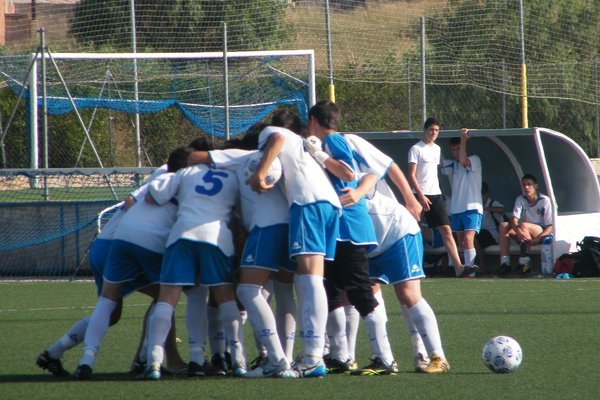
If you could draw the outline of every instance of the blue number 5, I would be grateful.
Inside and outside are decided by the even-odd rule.
[[[203,181],[208,185],[196,185],[194,190],[198,193],[203,195],[212,196],[216,194],[221,191],[223,187],[223,183],[220,179],[220,176],[224,178],[230,176],[226,172],[220,171],[209,170],[203,177]]]

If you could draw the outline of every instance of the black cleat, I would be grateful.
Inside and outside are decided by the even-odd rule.
[[[80,364],[77,368],[73,374],[73,378],[77,380],[88,380],[91,378],[92,374],[92,370],[90,366],[85,364]]]
[[[464,266],[463,270],[459,275],[458,277],[461,278],[470,277],[470,275],[475,273],[479,268],[477,265],[472,265],[470,266]]]
[[[507,275],[511,273],[511,268],[509,264],[504,263],[503,262],[497,270],[496,273],[500,275]]]
[[[48,351],[45,351],[39,355],[36,361],[36,365],[41,368],[48,371],[53,375],[59,377],[65,377],[70,375],[68,371],[66,371],[63,367],[60,359],[54,359],[50,357]]]

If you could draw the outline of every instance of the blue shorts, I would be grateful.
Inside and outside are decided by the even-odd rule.
[[[265,227],[259,227],[255,226],[250,232],[246,240],[240,264],[240,268],[252,267],[276,272],[281,268],[293,272],[295,271],[295,264],[289,259],[288,244],[289,224],[279,224]]]
[[[433,228],[424,228],[426,229],[430,229],[432,234],[432,242],[429,242],[424,238],[423,237],[424,247],[431,249],[439,248],[444,246],[443,240],[442,236],[437,229]]]
[[[420,232],[414,235],[407,234],[396,242],[394,245],[383,253],[369,260],[369,275],[371,279],[381,282],[389,283],[393,284],[404,281],[423,278],[425,277],[422,261],[423,259],[423,240]]]
[[[112,240],[100,239],[95,239],[91,244],[88,253],[88,262],[93,274],[98,296],[101,294],[102,289],[104,269],[108,254],[112,245]]]
[[[296,256],[306,254],[322,254],[326,260],[333,260],[335,255],[336,242],[339,236],[339,210],[327,202],[318,202],[301,206],[294,203],[290,209],[289,238],[289,254],[292,259]]]
[[[451,215],[451,230],[454,232],[461,232],[465,231],[470,230],[476,231],[478,233],[481,227],[482,218],[482,214],[475,210],[468,210],[461,213]]]
[[[163,256],[159,253],[154,252],[137,245],[121,240],[115,240],[114,239],[106,260],[103,277],[108,282],[113,283],[124,284],[122,294],[125,295],[134,291],[150,285],[159,282],[161,265]]]
[[[216,245],[184,239],[179,239],[166,249],[160,279],[161,285],[187,286],[193,286],[197,284],[201,284],[205,286],[216,286],[226,284],[232,284],[234,276],[234,257],[227,257]]]

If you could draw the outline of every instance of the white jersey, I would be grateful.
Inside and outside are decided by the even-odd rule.
[[[441,193],[438,176],[438,166],[441,160],[441,149],[437,144],[433,143],[430,145],[425,144],[422,140],[410,148],[408,155],[408,163],[416,164],[416,178],[424,195],[440,195]]]
[[[489,231],[493,238],[498,242],[499,233],[498,232],[498,224],[503,222],[505,217],[500,213],[493,213],[489,211],[484,210],[483,214],[482,219],[481,229]],[[484,204],[484,208],[492,208],[503,207],[503,204],[494,199],[488,198]]]
[[[250,151],[238,149],[228,149],[224,150],[216,150],[208,152],[215,167],[229,170],[235,173],[239,183],[242,222],[245,229],[249,232],[256,226],[261,227],[265,227],[280,224],[287,224],[289,221],[289,210],[286,198],[283,192],[281,180],[270,190],[259,195],[251,190],[250,186],[244,183],[246,179],[244,168],[246,161],[255,151]]]
[[[226,256],[232,256],[234,252],[233,240],[229,225],[238,194],[238,183],[234,173],[229,171],[212,169],[205,165],[195,165],[178,171],[170,181],[166,182],[151,181],[148,192],[157,204],[166,204],[173,198],[177,199],[178,204],[177,217],[167,241],[167,247],[180,239],[212,244],[220,248]]]
[[[528,222],[540,225],[540,226],[545,227],[552,225],[552,207],[550,198],[544,194],[538,193],[538,198],[534,205],[530,205],[526,197],[521,195],[516,198],[513,210],[513,217],[518,219],[523,222]]]
[[[338,208],[342,208],[339,199],[325,172],[306,150],[304,150],[303,141],[302,137],[287,129],[278,127],[268,126],[259,134],[259,148],[262,149],[270,136],[277,133],[283,135],[285,139],[280,153],[278,157],[283,167],[283,176],[285,193],[290,208],[293,204],[304,205],[324,201],[328,202]]]
[[[458,214],[470,210],[476,210],[481,214],[483,211],[481,191],[482,181],[482,170],[480,157],[473,155],[468,157],[471,165],[466,168],[456,160],[444,160],[443,164],[442,173],[448,176],[452,190],[452,197],[449,210],[449,214]]]
[[[114,239],[123,240],[128,242],[158,253],[164,253],[166,242],[176,217],[177,207],[174,203],[168,202],[159,207],[155,205],[149,204],[142,200],[146,193],[148,186],[144,185],[138,193],[138,201],[124,213],[115,232]],[[162,184],[169,181],[174,177],[174,173],[164,173],[154,179],[151,183]]]
[[[379,246],[368,254],[370,259],[384,253],[396,243],[400,239],[408,234],[416,234],[421,231],[418,223],[406,208],[393,199],[376,192],[374,196],[367,199],[367,208],[372,220]],[[377,184],[383,184],[387,185],[386,181],[381,181]]]
[[[366,140],[356,135],[347,134],[343,137],[357,156],[358,164],[361,172],[373,174],[380,179],[375,188],[374,194],[366,195],[367,208],[373,224],[379,246],[368,254],[370,258],[375,257],[385,252],[399,240],[406,235],[421,232],[418,223],[406,208],[397,202],[396,198],[387,182],[383,179],[394,161],[388,156]]]

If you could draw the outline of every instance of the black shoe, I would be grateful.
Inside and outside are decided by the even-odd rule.
[[[253,370],[266,364],[268,360],[267,354],[262,352],[256,357],[256,358],[251,361],[250,366],[250,370]]]
[[[137,375],[141,374],[141,373],[145,372],[146,368],[146,362],[140,360],[136,358],[131,368],[130,372],[134,373]]]
[[[497,270],[496,273],[500,275],[507,275],[511,273],[511,268],[509,264],[504,263],[503,262]]]
[[[204,365],[200,365],[197,363],[192,361],[188,363],[188,376],[191,377],[203,377],[207,376],[207,373],[211,366],[206,363]]]
[[[350,358],[345,361],[341,361],[337,359],[333,358],[329,356],[323,356],[323,360],[327,368],[327,372],[333,374],[339,374],[349,372],[352,370],[356,370],[358,368],[354,368],[354,361]]]
[[[36,361],[36,365],[41,368],[49,371],[53,375],[58,377],[62,377],[69,376],[69,372],[64,369],[60,359],[54,359],[50,357],[48,351],[45,351],[39,355]]]
[[[73,378],[79,380],[88,380],[91,378],[92,374],[92,370],[90,366],[85,364],[80,364],[77,368],[73,374]]]
[[[212,357],[210,362],[211,368],[209,372],[210,376],[227,376],[228,370],[226,359],[216,352]]]
[[[479,268],[477,265],[472,265],[470,266],[464,266],[463,270],[458,276],[459,278],[463,278],[468,277],[472,274],[476,272]]]

